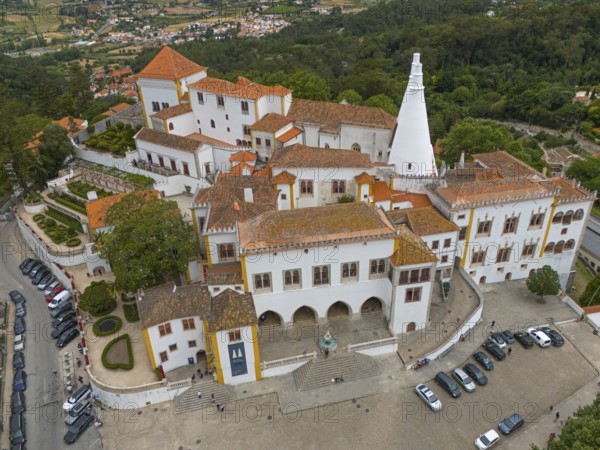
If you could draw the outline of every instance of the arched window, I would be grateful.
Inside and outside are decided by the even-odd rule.
[[[173,123],[169,123],[169,130],[174,130],[174,125]]]
[[[578,209],[575,213],[573,217],[573,220],[577,221],[578,220],[582,220],[584,216],[584,212],[583,209]]]
[[[554,253],[557,254],[562,253],[563,251],[564,245],[565,247],[565,242],[563,241],[559,241],[556,245],[554,249]]]
[[[236,139],[236,144],[237,146],[241,146],[242,142],[240,139]]]
[[[565,250],[570,250],[574,248],[575,246],[575,240],[573,239],[571,239],[567,241],[564,247]]]
[[[563,216],[562,221],[562,223],[565,225],[569,224],[572,222],[573,214],[574,214],[572,210],[570,210]]]
[[[213,121],[212,119],[210,123],[212,128],[216,128],[215,123],[214,119]]]
[[[255,289],[259,290],[266,289],[270,289],[271,287],[270,275],[269,273],[266,273],[262,274],[258,274],[254,276]]]
[[[555,243],[553,242],[551,242],[547,244],[544,251],[546,253],[553,253],[554,251]]]
[[[361,151],[361,146],[357,143],[353,143],[351,147],[352,150],[359,152]]]
[[[562,212],[557,212],[553,218],[552,223],[561,223],[562,219],[564,214]]]

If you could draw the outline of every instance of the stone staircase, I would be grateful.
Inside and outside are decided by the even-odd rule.
[[[225,404],[233,399],[231,388],[227,385],[219,384],[214,381],[208,381],[195,382],[194,385],[174,399],[175,406],[174,413],[179,414],[211,406],[213,405],[211,394],[215,396],[215,404]],[[198,398],[198,390],[202,395],[201,399]]]
[[[431,285],[432,289],[432,298],[431,302],[436,304],[440,304],[443,303],[443,299],[441,282],[436,280],[434,280]]]
[[[311,360],[293,372],[294,381],[298,390],[302,391],[330,386],[333,384],[332,379],[336,377],[343,377],[345,382],[376,376],[380,374],[380,370],[375,360],[369,356],[354,352],[346,353],[345,352],[336,354],[327,358],[320,358],[315,360]]]

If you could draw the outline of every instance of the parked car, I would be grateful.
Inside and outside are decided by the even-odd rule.
[[[493,341],[489,340],[488,340],[483,343],[483,347],[495,358],[499,361],[506,359],[506,355],[502,349],[496,345]]]
[[[26,406],[24,393],[22,392],[16,391],[18,392],[14,392],[11,396],[11,413],[13,414],[17,414],[25,411],[26,410]]]
[[[14,331],[15,335],[19,335],[24,333],[26,329],[25,321],[23,317],[18,317],[15,319],[14,326]]]
[[[64,441],[68,444],[71,444],[77,441],[78,439],[83,433],[91,424],[94,419],[90,414],[82,414],[69,428],[67,432],[64,437]]]
[[[553,346],[557,346],[558,347],[563,346],[565,342],[563,337],[556,331],[546,326],[544,326],[539,328],[539,330],[547,335],[550,339]]]
[[[506,347],[507,345],[502,336],[502,333],[497,332],[492,334],[489,339],[494,343],[500,348],[502,349]]]
[[[14,290],[9,292],[9,296],[11,300],[16,305],[21,303],[25,303],[26,301],[25,297],[18,291]]]
[[[51,337],[55,339],[59,338],[61,335],[77,325],[77,321],[75,317],[65,321],[59,324],[51,333]]]
[[[23,267],[22,272],[23,275],[29,275],[32,270],[42,265],[42,262],[38,260],[33,260],[28,263]]]
[[[26,308],[25,303],[20,303],[16,305],[15,314],[17,318],[21,318],[26,316]]]
[[[499,423],[498,428],[503,434],[507,435],[513,432],[524,424],[524,419],[518,414],[513,414]]]
[[[71,302],[67,302],[58,307],[53,310],[50,310],[50,317],[55,318],[62,314],[63,314],[67,311],[74,311],[73,303]]]
[[[24,368],[25,367],[25,363],[24,354],[22,351],[19,351],[14,353],[13,358],[13,369],[16,370],[20,370]]]
[[[551,341],[549,337],[544,333],[541,331],[535,328],[532,327],[527,329],[528,333],[531,337],[540,347],[545,348],[549,347],[551,345]]]
[[[25,338],[25,335],[23,334],[19,335],[17,335],[15,336],[14,347],[14,352],[21,351],[24,349]]]
[[[18,392],[22,392],[26,390],[27,386],[26,380],[27,376],[25,372],[23,370],[19,370],[14,373],[13,384],[13,391]]]
[[[57,348],[61,348],[63,347],[80,335],[80,333],[78,329],[77,328],[73,328],[61,335],[58,339],[56,343]]]
[[[36,286],[37,286],[42,279],[51,274],[50,270],[48,268],[44,267],[35,274],[36,275],[32,277],[32,284]]]
[[[453,372],[453,377],[458,383],[460,385],[468,392],[473,392],[477,389],[472,379],[460,368],[456,368]]]
[[[83,385],[78,389],[65,401],[63,405],[63,410],[68,413],[74,406],[74,405],[82,400],[87,399],[91,394],[91,388],[87,385]]]
[[[50,302],[58,295],[62,292],[65,291],[65,288],[60,284],[52,290],[49,294],[45,296],[45,300],[48,302]]]
[[[20,268],[18,269],[22,271],[26,265],[34,261],[35,260],[31,258],[27,258],[21,262],[18,267]]]
[[[471,363],[467,363],[463,368],[463,369],[478,385],[482,386],[488,384],[488,379],[482,371],[478,367]]]
[[[49,310],[50,309],[54,309],[61,305],[62,304],[67,302],[70,301],[71,297],[71,293],[69,291],[65,290],[60,293],[56,296],[54,298],[48,305]]]
[[[486,450],[490,448],[494,445],[499,442],[499,434],[493,429],[479,436],[474,442],[476,447],[480,450]]]
[[[535,342],[534,341],[527,333],[520,331],[514,334],[515,338],[525,349],[529,349],[532,348]]]
[[[512,331],[508,330],[503,330],[501,333],[502,337],[507,344],[510,345],[514,343],[515,341],[514,335]]]
[[[481,352],[476,352],[473,356],[473,357],[485,370],[490,371],[494,369],[494,365],[492,361],[485,353]]]
[[[435,377],[435,382],[439,385],[445,390],[446,390],[448,394],[454,398],[457,398],[461,396],[461,391],[458,386],[448,375],[443,372],[438,372]]]
[[[34,266],[28,274],[28,275],[32,280],[40,271],[47,270],[46,266],[42,263],[40,261],[40,264]]]
[[[442,408],[442,403],[433,392],[430,388],[423,384],[418,384],[415,388],[416,392],[427,405],[430,408],[434,411],[440,411]]]
[[[55,280],[51,282],[48,286],[46,286],[43,292],[43,293],[45,296],[50,294],[57,286],[62,286],[59,281],[55,279]]]
[[[83,399],[74,405],[72,409],[68,413],[65,418],[65,423],[70,426],[83,414],[91,414],[92,410],[92,406],[88,399]]]
[[[11,445],[17,445],[22,444],[26,442],[25,425],[25,419],[23,413],[19,413],[17,414],[13,414],[10,419],[10,439]]]
[[[72,309],[68,309],[63,312],[57,315],[55,319],[52,322],[52,326],[56,328],[57,327],[62,323],[76,317],[76,312]]]
[[[38,284],[37,285],[37,289],[41,291],[42,291],[50,284],[54,281],[56,280],[56,279],[52,273],[49,273],[49,274],[42,278]]]

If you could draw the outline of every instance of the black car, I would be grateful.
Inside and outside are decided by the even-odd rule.
[[[492,341],[488,340],[483,343],[483,348],[485,348],[496,360],[501,361],[505,359],[506,355],[504,351],[497,345]]]
[[[23,275],[29,275],[29,274],[33,269],[38,267],[38,266],[42,265],[42,262],[38,260],[33,260],[28,263],[23,267],[22,272]]]
[[[25,303],[26,299],[25,298],[19,291],[15,290],[9,292],[9,296],[12,301],[16,304],[23,303]]]
[[[27,376],[25,372],[22,370],[20,370],[15,372],[13,380],[13,391],[16,392],[22,392],[26,390],[27,386],[26,380]]]
[[[513,414],[499,423],[498,428],[504,435],[508,435],[520,427],[524,424],[524,419],[518,414]]]
[[[563,337],[556,331],[546,326],[544,326],[539,328],[539,330],[543,332],[549,337],[551,341],[553,346],[557,346],[558,347],[563,346],[565,342]]]
[[[39,284],[42,279],[51,274],[50,270],[44,267],[45,268],[40,269],[32,278],[32,284],[36,285]]]
[[[43,270],[47,270],[46,266],[42,263],[40,261],[40,264],[34,266],[28,274],[29,277],[32,278],[36,276],[39,272]]]
[[[77,325],[77,321],[74,317],[70,319],[65,321],[59,324],[51,333],[51,337],[55,339],[59,338],[61,335]]]
[[[91,424],[94,419],[90,414],[83,414],[70,426],[67,432],[64,437],[64,441],[68,444],[71,444],[75,442]]]
[[[509,330],[503,330],[501,333],[502,336],[505,342],[509,345],[514,343],[515,341],[514,334]]]
[[[25,425],[25,420],[23,412],[18,414],[13,414],[10,419],[10,433],[9,437],[10,439],[11,445],[21,445],[26,442]]]
[[[52,322],[52,326],[56,328],[57,327],[62,323],[66,321],[76,317],[76,314],[74,310],[70,309],[68,309],[62,313],[57,316]]]
[[[21,317],[19,317],[15,319],[14,326],[14,331],[15,335],[19,335],[24,333],[26,329],[25,322],[25,320]]]
[[[525,333],[526,332],[519,331],[514,334],[515,339],[526,349],[529,349],[533,347],[535,342],[534,341],[529,334]]]
[[[72,329],[66,332],[59,337],[56,343],[57,348],[62,348],[81,334],[77,328],[72,328]]]
[[[24,368],[25,366],[25,362],[24,355],[22,351],[19,351],[14,353],[13,360],[13,366],[14,370],[20,370]]]
[[[23,392],[17,391],[12,394],[11,399],[11,410],[12,414],[17,414],[25,411],[26,410],[25,405],[25,397]]]
[[[35,260],[31,258],[27,258],[21,262],[18,267],[20,268],[18,269],[22,271],[26,265],[34,261]]]
[[[494,365],[492,361],[485,353],[481,352],[476,352],[473,356],[473,357],[482,367],[488,371],[490,371],[494,369]]]
[[[484,374],[478,367],[471,363],[467,363],[463,368],[466,373],[480,386],[486,385],[488,382],[488,378]]]
[[[60,316],[61,314],[65,314],[67,312],[65,311],[70,311],[74,312],[73,302],[68,302],[61,305],[53,310],[50,311],[50,315],[52,318],[56,318]]]
[[[54,276],[50,271],[49,273],[40,280],[37,285],[37,289],[41,291],[43,291],[47,285],[56,280]]]

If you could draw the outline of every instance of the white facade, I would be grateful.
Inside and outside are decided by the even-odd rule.
[[[218,355],[220,366],[223,376],[223,383],[233,385],[255,381],[257,380],[256,369],[256,365],[261,363],[257,359],[254,350],[255,345],[253,333],[253,326],[245,326],[240,328],[241,340],[235,341],[230,340],[230,330],[226,331],[218,331],[212,344],[217,344],[217,349],[213,348],[213,352]],[[234,374],[233,361],[237,358],[241,358],[245,359],[245,373]]]

